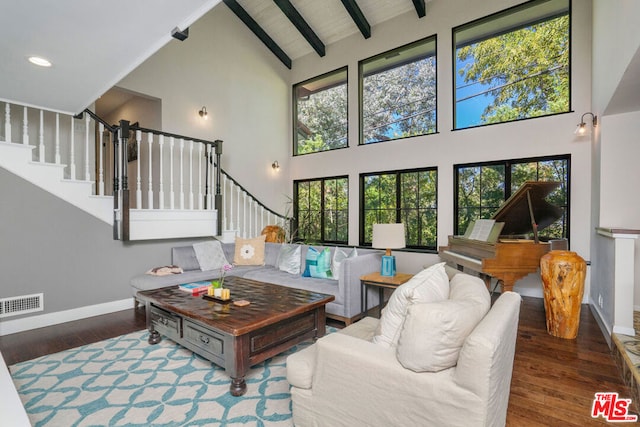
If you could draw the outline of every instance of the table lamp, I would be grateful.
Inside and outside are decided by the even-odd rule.
[[[386,253],[382,256],[381,271],[381,276],[394,276],[396,273],[396,267],[395,256],[391,256],[391,249],[399,249],[405,247],[405,233],[404,224],[400,223],[395,223],[391,224],[373,224],[372,248],[385,249]]]

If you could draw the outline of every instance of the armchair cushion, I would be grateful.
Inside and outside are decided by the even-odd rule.
[[[418,372],[435,372],[455,366],[457,362],[461,348],[468,336],[489,311],[491,302],[489,293],[480,280],[472,280],[462,275],[457,275],[452,278],[449,299],[444,301],[424,304],[415,304],[407,308],[407,315],[398,341],[397,350],[398,361],[406,368]]]
[[[439,263],[425,269],[417,274],[407,282],[399,286],[392,294],[387,305],[383,311],[379,324],[373,339],[374,343],[387,347],[392,347],[397,344],[407,311],[410,304],[443,301],[449,297],[449,280],[444,268],[444,263]]]

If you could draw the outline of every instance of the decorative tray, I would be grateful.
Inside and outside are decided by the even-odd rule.
[[[229,298],[230,299],[223,299],[205,294],[201,296],[203,297],[201,298],[208,300],[223,304],[227,304],[233,302],[233,299]]]

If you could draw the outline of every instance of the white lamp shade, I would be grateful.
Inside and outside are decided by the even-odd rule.
[[[398,249],[406,247],[405,236],[405,229],[403,223],[394,223],[392,224],[373,224],[373,228],[372,247],[380,249]]]

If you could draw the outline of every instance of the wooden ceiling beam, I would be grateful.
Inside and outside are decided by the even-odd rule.
[[[320,39],[311,28],[304,19],[290,2],[289,0],[273,0],[276,4],[286,16],[318,54],[321,57],[325,56],[325,46]]]
[[[426,9],[425,0],[413,0],[414,5],[419,18],[425,17],[426,13]]]
[[[371,38],[371,30],[370,25],[355,0],[341,0],[345,8],[352,18],[354,22],[357,26],[365,39]]]
[[[287,68],[292,69],[292,61],[289,57],[278,45],[260,26],[237,2],[236,0],[222,0],[236,15],[267,47]]]

